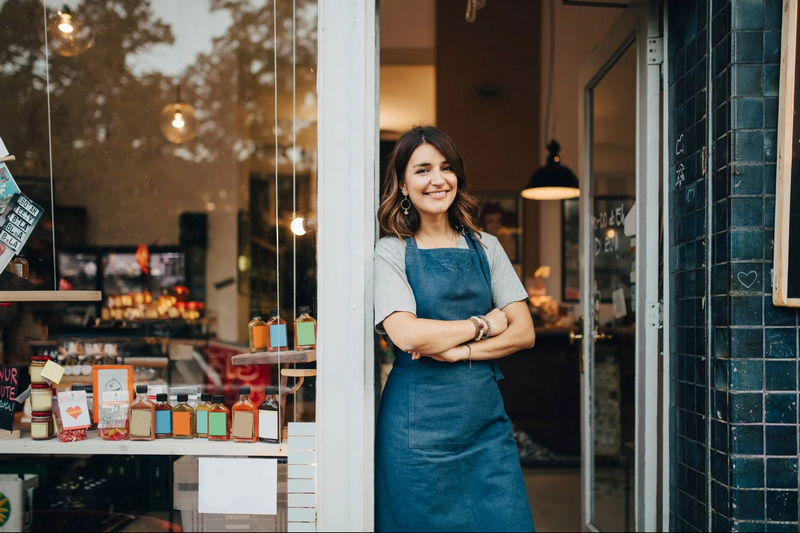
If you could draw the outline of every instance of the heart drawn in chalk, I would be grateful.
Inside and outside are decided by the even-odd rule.
[[[79,417],[82,412],[82,409],[78,406],[72,406],[74,407],[69,407],[66,409],[66,413],[70,416],[76,419]]]
[[[744,287],[749,289],[757,280],[757,271],[751,271],[746,273],[744,272],[740,272],[737,274],[737,278]]]

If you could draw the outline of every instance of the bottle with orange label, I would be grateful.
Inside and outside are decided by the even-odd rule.
[[[248,325],[250,351],[253,353],[265,350],[268,346],[268,331],[267,324],[260,318],[260,311],[254,309],[251,313],[251,320]]]
[[[195,438],[195,411],[188,403],[188,394],[178,394],[177,397],[178,404],[173,407],[172,414],[172,437],[176,439],[190,439]]]

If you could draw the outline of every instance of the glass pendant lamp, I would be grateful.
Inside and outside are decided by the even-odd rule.
[[[61,10],[57,11],[54,15],[48,17],[47,28],[47,43],[50,50],[63,57],[74,57],[83,53],[94,45],[94,33],[92,27],[84,22],[83,18],[78,14],[71,11],[68,6],[64,5]]]
[[[179,144],[190,141],[196,136],[198,123],[195,115],[195,111],[194,107],[187,103],[181,101],[180,90],[180,84],[178,84],[176,101],[168,104],[162,109],[159,124],[163,134],[170,142]]]

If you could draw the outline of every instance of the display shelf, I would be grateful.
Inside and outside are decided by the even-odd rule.
[[[139,367],[144,367],[158,369],[166,368],[169,364],[169,359],[166,357],[123,357],[123,364]]]
[[[208,456],[245,456],[284,457],[288,455],[284,444],[250,443],[239,443],[219,441],[209,441],[205,439],[161,439],[153,441],[106,441],[100,438],[97,431],[89,431],[87,439],[79,442],[63,443],[56,438],[43,441],[31,440],[30,430],[23,428],[21,432],[21,438],[13,440],[0,440],[0,454],[106,455],[185,455]]]
[[[18,290],[20,291],[11,290],[13,291],[0,291],[0,302],[6,303],[13,302],[98,302],[102,300],[102,295],[101,291],[49,291],[44,290],[40,291],[36,290],[32,291]]]
[[[287,350],[278,352],[267,352],[245,353],[232,356],[231,361],[233,366],[252,365],[258,365],[292,363],[306,363],[316,361],[316,350],[300,351]]]

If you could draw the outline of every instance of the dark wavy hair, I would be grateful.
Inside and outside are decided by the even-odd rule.
[[[420,145],[430,144],[442,154],[457,176],[457,190],[455,199],[448,210],[449,222],[453,228],[470,230],[478,239],[480,236],[477,221],[479,210],[479,205],[476,199],[467,193],[467,185],[462,156],[454,142],[447,134],[432,126],[418,126],[403,134],[397,142],[390,156],[385,178],[385,184],[378,212],[378,219],[381,229],[388,234],[401,238],[414,236],[420,226],[420,216],[413,204],[406,216],[400,206],[404,197],[400,189],[405,177],[406,168],[412,154]]]

